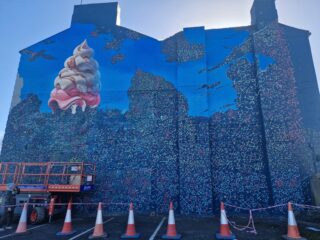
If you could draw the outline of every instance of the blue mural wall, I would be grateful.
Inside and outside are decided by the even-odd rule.
[[[97,190],[89,197],[90,201],[99,200],[110,203],[124,203],[134,201],[138,210],[145,212],[166,212],[170,200],[176,201],[179,212],[185,214],[209,214],[218,209],[220,200],[245,207],[258,207],[292,200],[298,202],[310,202],[310,194],[306,189],[308,178],[312,172],[312,157],[306,143],[296,86],[294,68],[282,25],[274,22],[257,32],[254,26],[213,30],[207,30],[202,27],[187,28],[167,39],[160,41],[114,24],[97,24],[72,22],[69,29],[22,50],[12,108],[9,116],[0,159],[4,161],[85,161],[97,164]],[[110,204],[109,211],[126,211],[126,206]],[[91,6],[82,5],[82,12]]]

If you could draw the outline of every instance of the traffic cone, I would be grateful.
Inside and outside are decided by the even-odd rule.
[[[236,239],[235,235],[231,233],[228,222],[226,215],[226,212],[224,208],[224,204],[225,203],[221,202],[220,211],[220,232],[218,233],[216,233],[216,237],[218,240],[223,239],[228,240],[232,240]]]
[[[135,231],[134,215],[133,210],[133,205],[134,204],[130,203],[129,214],[128,219],[128,223],[126,233],[121,236],[121,239],[136,239],[140,238],[140,234]]]
[[[177,234],[176,229],[175,219],[174,214],[173,204],[174,203],[170,202],[169,216],[168,221],[167,233],[161,237],[163,238],[161,239],[181,239],[181,234]]]
[[[48,210],[49,219],[49,223],[51,223],[51,220],[54,212],[55,206],[55,199],[53,196],[50,201],[49,207]]]
[[[297,222],[296,222],[292,207],[291,203],[289,201],[288,206],[288,231],[287,235],[283,235],[283,238],[289,240],[306,240],[306,238],[301,237],[298,229]]]
[[[74,234],[77,231],[72,230],[72,224],[71,215],[72,201],[70,200],[68,204],[67,210],[63,227],[61,232],[56,233],[57,236],[65,236]]]
[[[22,234],[26,234],[27,232],[27,203],[24,203],[23,209],[21,214],[18,226],[15,233],[20,235]]]
[[[108,235],[104,232],[103,225],[102,208],[102,204],[103,203],[99,202],[97,214],[96,219],[95,226],[93,234],[89,236],[89,239],[102,238],[106,238],[107,236]]]

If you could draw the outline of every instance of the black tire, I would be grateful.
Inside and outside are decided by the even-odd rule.
[[[34,209],[33,207],[29,216],[29,220],[31,224],[39,224],[44,222],[46,218],[46,209],[43,207],[34,207]]]

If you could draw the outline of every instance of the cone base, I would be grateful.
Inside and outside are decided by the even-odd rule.
[[[293,238],[286,236],[288,235],[283,235],[282,238],[288,240],[307,240],[307,239],[302,237],[298,238]]]
[[[221,240],[219,239],[224,240],[236,240],[236,236],[235,235],[231,233],[231,235],[229,236],[224,236],[219,233],[216,233],[216,239]]]
[[[125,234],[121,235],[121,239],[136,239],[140,238],[140,234],[138,233],[134,234],[136,235],[129,235]]]
[[[22,236],[31,234],[31,232],[29,231],[25,231],[27,232],[15,233],[14,232],[14,236]]]
[[[174,239],[172,240],[177,239],[181,239],[182,237],[182,235],[180,234],[176,234],[176,236],[172,236],[164,235],[160,238],[165,239]]]
[[[108,237],[108,234],[107,233],[103,233],[101,236],[97,236],[91,235],[87,238],[89,239],[104,239]]]
[[[66,236],[74,234],[76,232],[74,229],[73,231],[67,232],[60,232],[56,233],[56,236]]]

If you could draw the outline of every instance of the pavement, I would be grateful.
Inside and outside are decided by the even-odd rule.
[[[57,232],[61,231],[63,224],[63,216],[59,219],[55,219],[51,224],[46,223],[39,225],[28,225],[28,230],[27,234],[19,236],[14,234],[17,224],[15,224],[13,230],[8,230],[0,233],[0,239],[42,240],[61,239],[75,240],[86,239],[92,234],[95,222],[95,218],[85,218],[73,217],[72,222],[73,230],[77,230],[75,234],[68,236],[56,236]],[[177,231],[182,235],[184,240],[210,240],[215,239],[215,234],[219,228],[219,217],[192,217],[176,216],[176,221]],[[258,235],[244,231],[232,230],[239,240],[280,240],[287,230],[286,221],[275,219],[269,219],[266,221],[263,219],[255,219],[255,225]],[[167,216],[141,216],[136,214],[135,219],[136,231],[142,234],[140,239],[155,240],[161,239],[161,236],[166,233],[167,223]],[[109,235],[108,239],[120,239],[120,236],[126,231],[127,216],[104,216],[104,229]],[[320,240],[320,233],[306,228],[310,226],[320,229],[320,223],[297,222],[302,236],[310,240]],[[242,225],[246,225],[247,218],[235,218],[231,219]]]

